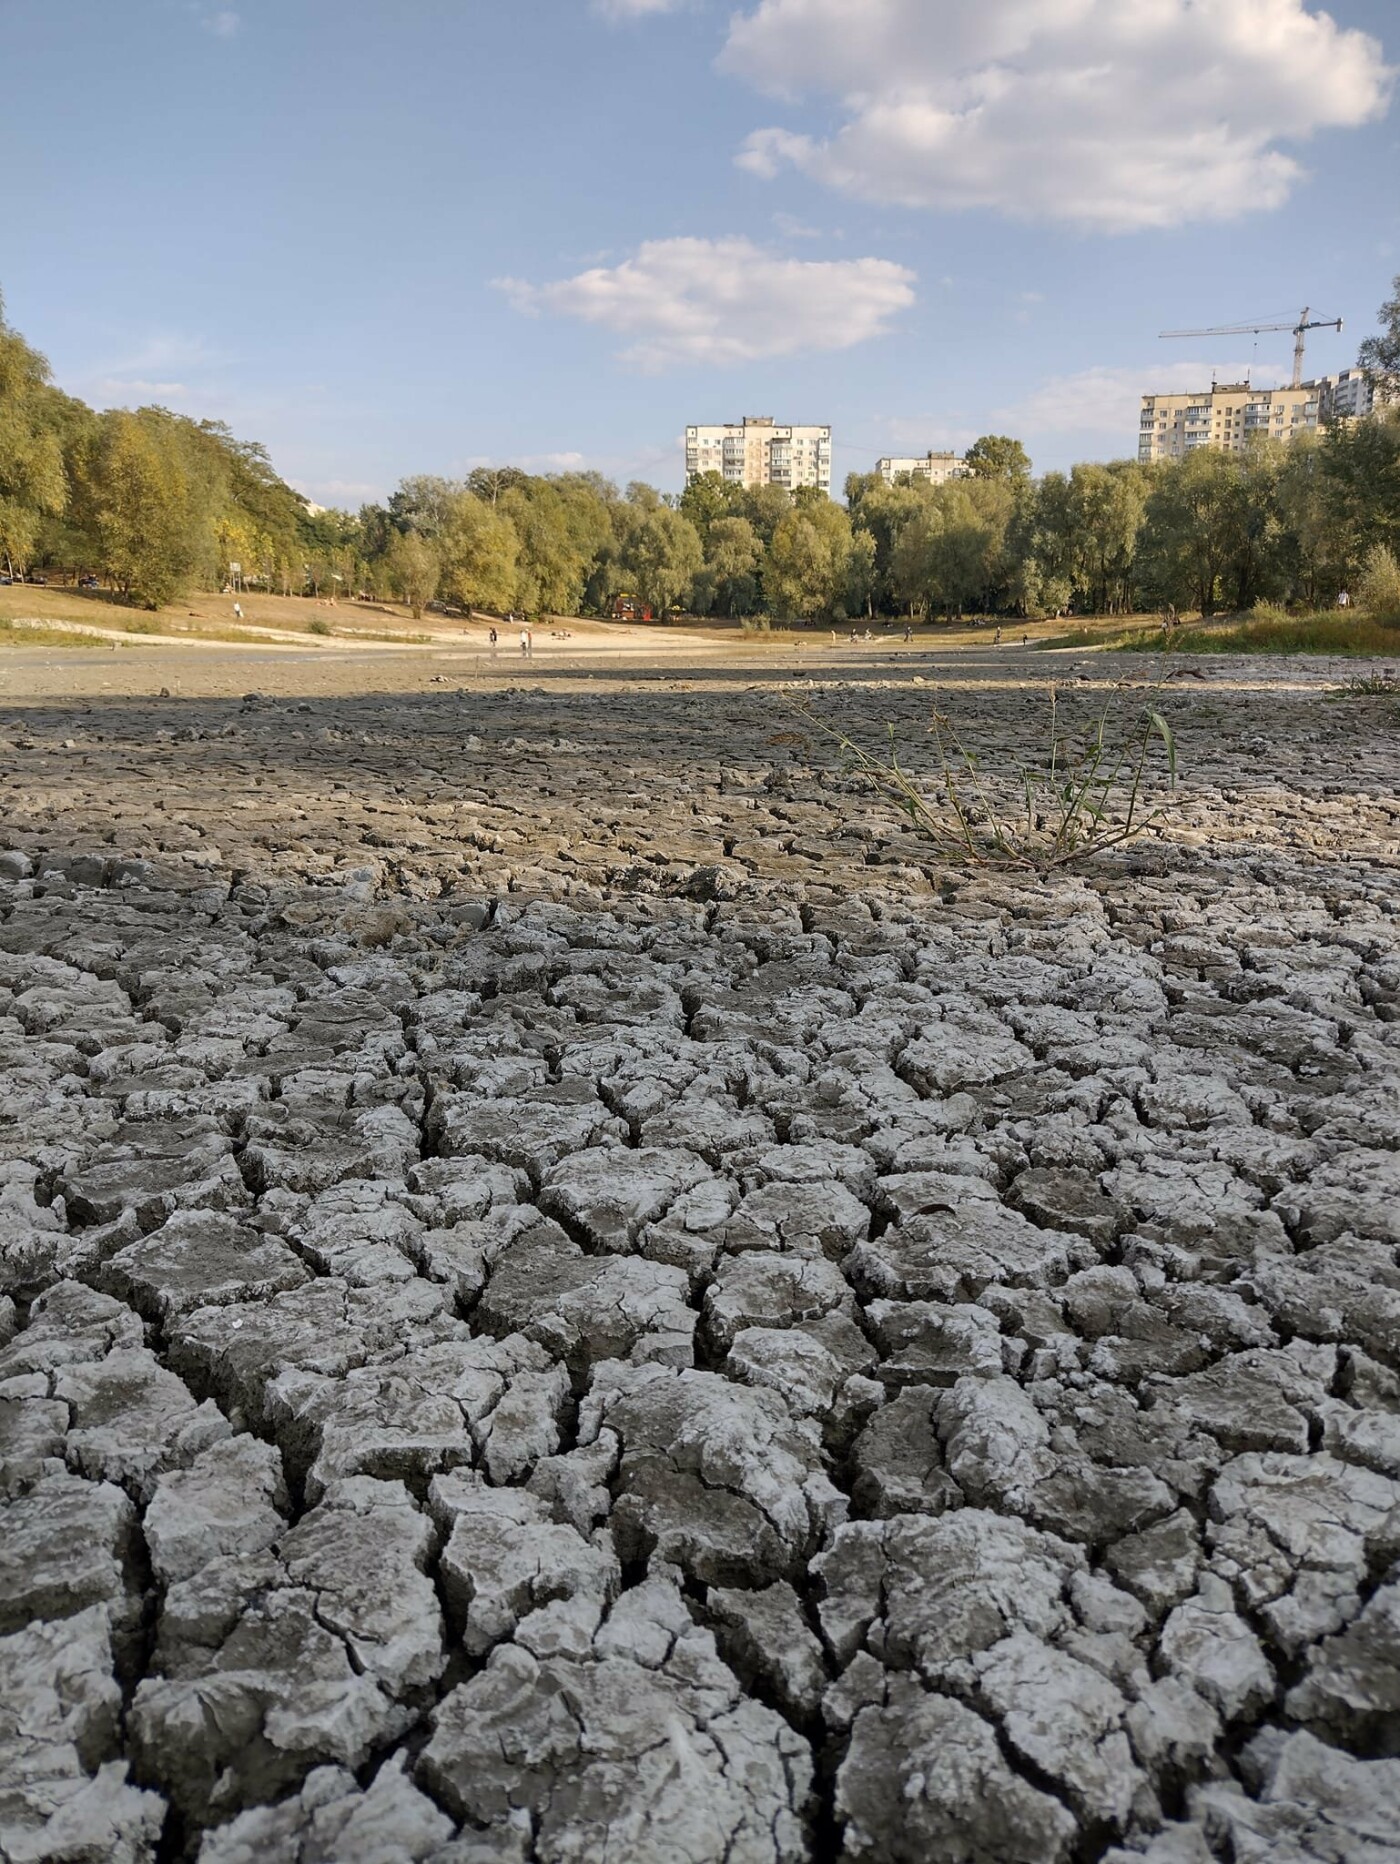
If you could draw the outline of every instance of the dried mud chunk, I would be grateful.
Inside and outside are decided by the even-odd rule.
[[[341,1112],[329,1116],[319,1108],[315,1119],[298,1110],[294,1101],[273,1102],[247,1119],[243,1167],[249,1181],[260,1194],[276,1187],[314,1196],[345,1180],[376,1176],[400,1180],[420,1155],[420,1132],[396,1106],[373,1107],[363,1112]]]
[[[853,1248],[845,1267],[859,1291],[869,1299],[881,1297],[955,1303],[973,1301],[992,1284],[1034,1288],[1053,1287],[1092,1257],[1091,1247],[1079,1236],[1037,1228],[1020,1214],[982,1199],[949,1211],[919,1216]]]
[[[1068,1858],[1078,1830],[1069,1809],[1015,1775],[1004,1760],[994,1730],[970,1709],[944,1695],[925,1692],[909,1678],[893,1678],[883,1706],[865,1708],[856,1716],[849,1748],[837,1778],[835,1810],[844,1827],[844,1855],[871,1864],[1047,1864]]]
[[[1396,1808],[1400,1803],[1400,1759],[1359,1760],[1323,1744],[1305,1730],[1289,1735],[1264,1761],[1264,1777],[1256,1800],[1224,1786],[1207,1787],[1194,1797],[1197,1816],[1202,1818],[1216,1854],[1225,1849],[1238,1860],[1268,1860],[1270,1864],[1388,1864],[1396,1849]]]
[[[852,1453],[857,1475],[852,1491],[852,1500],[861,1512],[877,1520],[904,1513],[934,1516],[961,1505],[963,1495],[946,1468],[934,1419],[939,1393],[930,1387],[908,1386],[878,1409],[857,1438]]]
[[[985,1307],[931,1302],[874,1300],[866,1308],[866,1318],[873,1331],[882,1356],[877,1375],[888,1387],[909,1385],[951,1387],[963,1374],[996,1375],[1004,1369],[999,1323]]]
[[[834,1265],[821,1258],[747,1252],[722,1261],[704,1299],[705,1327],[713,1344],[721,1351],[729,1349],[741,1329],[753,1327],[792,1327],[837,1312],[854,1313],[855,1305],[849,1285]]]
[[[1285,1652],[1295,1656],[1316,1640],[1342,1629],[1359,1609],[1359,1590],[1370,1572],[1383,1569],[1400,1554],[1400,1482],[1323,1453],[1309,1456],[1245,1455],[1224,1467],[1209,1493],[1211,1566],[1239,1589],[1243,1606],[1261,1617]]]
[[[1075,1621],[1065,1595],[1072,1575],[1086,1569],[1080,1550],[1013,1519],[966,1507],[933,1520],[906,1515],[881,1523],[848,1523],[837,1530],[831,1550],[812,1561],[827,1594],[818,1609],[824,1636],[839,1661],[847,1662],[864,1643],[888,1665],[916,1668],[931,1685],[972,1679],[971,1658],[1019,1629],[1047,1642],[1073,1631]]]
[[[1038,1065],[1033,1052],[1004,1031],[993,1028],[971,1028],[945,1020],[905,1047],[899,1059],[899,1072],[926,1097],[945,1097],[959,1091],[982,1088],[1018,1075],[1031,1075]]]
[[[186,1386],[143,1348],[119,1348],[97,1362],[66,1367],[55,1377],[52,1394],[70,1407],[70,1425],[64,1450],[71,1467],[94,1480],[123,1484],[140,1501],[148,1500],[161,1472],[191,1462],[202,1450],[230,1434],[229,1423],[211,1400],[198,1405]]]
[[[1195,1589],[1197,1575],[1204,1557],[1197,1522],[1184,1508],[1138,1532],[1123,1537],[1107,1553],[1106,1564],[1118,1582],[1134,1594],[1154,1615],[1159,1617],[1189,1596]]]
[[[48,1389],[41,1375],[29,1375],[22,1382],[36,1387],[36,1396],[0,1396],[0,1499],[7,1499],[31,1489],[45,1473],[45,1463],[62,1462],[64,1438],[68,1427],[68,1410],[65,1404],[37,1395],[37,1391]]]
[[[723,1228],[723,1246],[728,1252],[785,1251],[801,1256],[822,1256],[839,1261],[870,1232],[871,1210],[841,1183],[791,1184],[774,1180],[746,1193]]]
[[[266,1550],[284,1529],[286,1501],[280,1455],[272,1447],[246,1434],[208,1448],[186,1468],[161,1476],[142,1523],[154,1571],[167,1586],[191,1577],[211,1560]]]
[[[99,1361],[115,1349],[140,1349],[145,1335],[140,1318],[122,1303],[72,1280],[57,1283],[35,1300],[28,1325],[0,1353],[0,1381],[31,1373],[50,1374],[68,1367]]]
[[[411,1258],[420,1242],[423,1226],[393,1193],[403,1189],[396,1184],[356,1178],[344,1181],[319,1194],[302,1216],[291,1224],[289,1233],[303,1256],[319,1274],[337,1277],[351,1286],[367,1287],[411,1280],[415,1272]]]
[[[413,1714],[399,1699],[414,1697],[439,1674],[445,1661],[437,1596],[424,1570],[432,1529],[399,1485],[360,1480],[346,1483],[257,1559],[236,1555],[213,1561],[169,1593],[158,1651],[180,1659],[177,1675],[149,1676],[139,1684],[129,1717],[132,1739],[146,1775],[162,1780],[189,1819],[199,1826],[283,1794],[320,1762],[356,1768],[376,1749],[402,1734]],[[178,1627],[198,1628],[209,1642],[179,1647]]]
[[[261,1429],[267,1424],[266,1399],[278,1377],[293,1371],[336,1380],[377,1357],[388,1359],[466,1336],[465,1327],[444,1309],[444,1288],[421,1279],[362,1291],[337,1280],[317,1279],[265,1301],[196,1311],[171,1324],[169,1358],[176,1369],[215,1392],[229,1409],[238,1408]]]
[[[1276,1687],[1274,1673],[1256,1636],[1235,1611],[1230,1588],[1214,1574],[1202,1574],[1197,1592],[1173,1611],[1162,1628],[1159,1650],[1162,1662],[1215,1706],[1228,1722],[1254,1715],[1273,1699]]]
[[[803,1819],[812,1774],[809,1747],[777,1714],[742,1696],[736,1678],[718,1659],[711,1634],[694,1625],[681,1598],[667,1585],[652,1581],[626,1595],[598,1633],[587,1660],[539,1659],[512,1645],[495,1651],[481,1674],[454,1690],[436,1712],[434,1734],[420,1764],[424,1783],[454,1814],[480,1825],[501,1825],[513,1809],[527,1809],[534,1827],[534,1854],[542,1864],[587,1864],[606,1853],[698,1864],[798,1864],[808,1856]]]
[[[291,1585],[315,1589],[319,1622],[342,1637],[358,1672],[372,1677],[388,1692],[399,1697],[437,1678],[445,1663],[441,1617],[434,1588],[425,1571],[433,1544],[432,1526],[400,1485],[359,1478],[337,1484],[320,1507],[314,1509],[277,1542],[277,1554]]]
[[[591,1606],[594,1628],[620,1588],[621,1573],[611,1545],[600,1546],[570,1526],[553,1520],[546,1502],[527,1492],[484,1487],[477,1479],[457,1474],[435,1479],[430,1490],[429,1507],[448,1534],[439,1567],[446,1603],[463,1626],[463,1647],[478,1656],[513,1634],[522,1619],[556,1601],[578,1600]]]
[[[483,1105],[476,1095],[443,1094],[435,1097],[428,1119],[428,1134],[442,1156],[478,1155],[523,1169],[538,1179],[564,1158],[589,1148],[621,1143],[628,1137],[624,1123],[608,1112],[592,1082],[574,1079],[532,1091],[528,1098],[504,1099]]]
[[[1304,1680],[1290,1692],[1285,1705],[1290,1716],[1347,1746],[1374,1754],[1400,1754],[1400,1584],[1392,1583],[1379,1589],[1359,1616],[1345,1631],[1323,1641],[1312,1651]]]
[[[262,1300],[303,1283],[310,1277],[293,1252],[277,1239],[263,1236],[223,1214],[204,1212],[177,1212],[158,1231],[109,1257],[100,1274],[101,1283],[108,1291],[138,1308],[150,1321],[163,1323],[173,1315],[245,1300]]]
[[[286,1455],[306,1468],[307,1496],[316,1501],[337,1478],[364,1474],[389,1480],[418,1481],[484,1457],[495,1480],[507,1480],[558,1447],[557,1419],[569,1398],[568,1372],[536,1345],[516,1335],[499,1342],[484,1337],[426,1345],[390,1363],[353,1369],[343,1379],[296,1371],[282,1372],[267,1392],[266,1406]]]
[[[729,1665],[749,1686],[760,1679],[785,1714],[806,1720],[817,1715],[828,1680],[821,1645],[804,1618],[796,1592],[784,1581],[756,1591],[711,1588],[705,1608],[716,1629],[720,1651]]]
[[[673,1364],[691,1364],[696,1315],[688,1303],[689,1281],[683,1269],[625,1256],[590,1257],[552,1222],[544,1220],[510,1242],[495,1261],[475,1315],[475,1323],[498,1334],[521,1333],[565,1359],[576,1372],[605,1359],[658,1358]]]
[[[828,1525],[840,1516],[845,1502],[823,1474],[819,1433],[813,1421],[795,1419],[775,1392],[740,1386],[708,1372],[608,1366],[599,1369],[580,1416],[580,1438],[586,1444],[606,1425],[620,1439],[621,1456],[612,1526],[623,1559],[656,1556],[713,1585],[762,1583],[799,1567]]]
[[[0,1635],[15,1632],[35,1620],[67,1619],[98,1604],[106,1607],[116,1625],[134,1617],[138,1604],[132,1563],[137,1517],[128,1495],[110,1484],[84,1481],[64,1473],[50,1473],[25,1494],[4,1504],[4,1531],[0,1538]]]
[[[130,1209],[144,1228],[153,1228],[170,1213],[182,1207],[235,1210],[250,1203],[229,1138],[217,1131],[198,1132],[188,1137],[161,1127],[124,1128],[121,1137],[100,1148],[91,1161],[64,1174],[58,1181],[71,1221],[83,1226],[108,1224]]]
[[[1082,1820],[1120,1831],[1126,1827],[1139,1801],[1150,1803],[1146,1779],[1135,1763],[1124,1726],[1128,1705],[1119,1691],[1093,1668],[1023,1632],[1012,1635],[975,1660],[982,1696],[996,1714],[1012,1747],[1036,1768],[1061,1783]]]
[[[454,1824],[405,1778],[400,1756],[383,1765],[368,1788],[361,1790],[353,1775],[340,1768],[315,1768],[299,1794],[277,1806],[256,1808],[204,1836],[197,1864],[439,1864],[449,1864]]]
[[[597,1147],[570,1154],[548,1172],[538,1198],[540,1209],[580,1231],[594,1248],[623,1253],[634,1248],[645,1226],[663,1219],[676,1200],[711,1177],[710,1169],[696,1154],[672,1148]]]
[[[1299,1257],[1263,1253],[1243,1275],[1241,1283],[1256,1295],[1269,1314],[1289,1330],[1307,1339],[1355,1342],[1378,1360],[1400,1367],[1400,1273],[1392,1248],[1376,1241],[1349,1237],[1311,1249]]]
[[[1153,1408],[1186,1426],[1193,1427],[1215,1439],[1226,1455],[1273,1451],[1303,1453],[1310,1447],[1309,1416],[1326,1396],[1326,1388],[1288,1352],[1265,1350],[1234,1355],[1207,1369],[1177,1379],[1152,1381],[1148,1388]]]
[[[36,1623],[0,1640],[0,1855],[16,1860],[73,1859],[85,1864],[151,1864],[166,1808],[155,1794],[139,1792],[126,1784],[126,1765],[115,1760],[122,1695],[114,1676],[106,1609],[98,1605],[55,1623]]]
[[[1124,1212],[1100,1188],[1094,1174],[1061,1168],[1036,1168],[1020,1173],[1012,1187],[1009,1199],[1032,1221],[1044,1227],[1077,1233],[1102,1250],[1110,1247],[1125,1223]]]

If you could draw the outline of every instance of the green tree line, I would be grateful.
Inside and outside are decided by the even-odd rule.
[[[763,617],[825,625],[881,616],[1108,614],[1169,605],[1208,614],[1265,600],[1319,607],[1400,555],[1400,407],[1374,419],[1336,424],[1284,446],[1266,440],[1239,454],[1200,449],[1178,462],[1085,464],[1034,479],[1023,447],[1009,436],[986,435],[966,452],[967,475],[941,485],[852,474],[842,505],[815,491],[740,487],[708,473],[674,497],[637,482],[622,490],[596,472],[531,475],[512,467],[478,469],[459,481],[424,475],[406,478],[386,501],[354,512],[315,511],[275,473],[262,446],[159,407],[96,412],[53,386],[45,360],[5,323],[0,309],[0,563],[22,572],[55,567],[98,575],[133,602],[156,607],[188,587],[222,587],[236,563],[244,583],[285,594],[365,593],[402,599],[419,615],[430,603],[497,614],[607,613],[625,592],[660,614]],[[1378,380],[1400,387],[1400,279],[1362,358]]]

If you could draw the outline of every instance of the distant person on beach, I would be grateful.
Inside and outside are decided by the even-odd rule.
[[[494,656],[498,646],[498,633],[496,628],[492,626],[489,631],[489,644]]]
[[[1002,640],[1002,630],[999,626],[995,631],[994,640],[994,645],[999,646]]]
[[[522,656],[528,656],[530,651],[530,635],[528,627],[522,627],[520,631],[520,648]]]
[[[243,620],[243,613],[240,602],[235,601],[233,605],[233,613],[235,618],[239,620]]]

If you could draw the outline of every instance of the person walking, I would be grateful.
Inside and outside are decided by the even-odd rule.
[[[522,626],[519,634],[521,657],[528,657],[530,649],[530,639],[528,627]]]
[[[491,626],[488,638],[493,658],[497,652],[498,642],[498,632],[495,626]]]

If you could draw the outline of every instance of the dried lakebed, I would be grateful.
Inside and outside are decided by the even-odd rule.
[[[648,1864],[1365,1862],[1400,1857],[1400,986],[1395,725],[1384,703],[1332,704],[1313,686],[1249,692],[1218,668],[1173,704],[1191,784],[1167,834],[1046,885],[940,872],[887,814],[820,768],[768,692],[714,678],[369,698],[113,701],[0,715],[9,793],[0,864],[0,1858],[158,1864]],[[1034,695],[1006,682],[967,688],[959,708],[986,740],[1033,736]],[[907,684],[829,694],[844,717],[915,719],[928,697]]]

